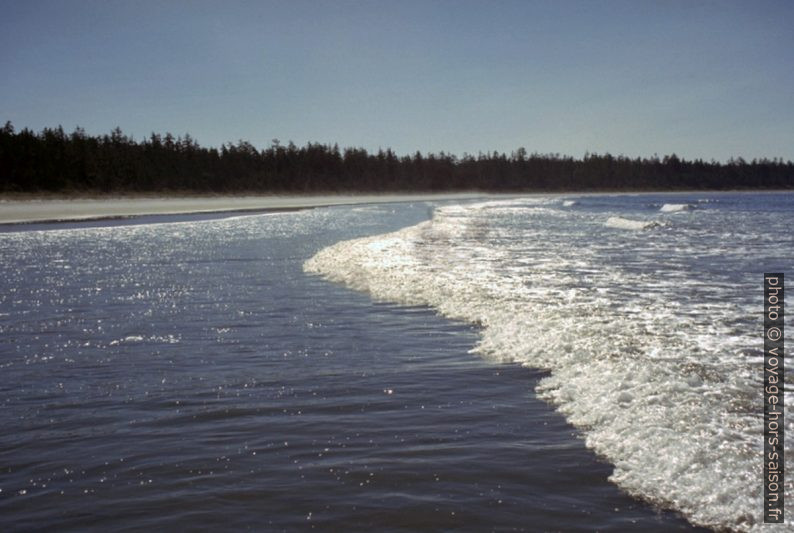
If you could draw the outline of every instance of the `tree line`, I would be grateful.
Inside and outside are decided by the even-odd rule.
[[[248,142],[228,143],[218,148],[201,146],[188,134],[180,136],[153,134],[138,142],[117,128],[107,135],[90,136],[81,127],[67,134],[62,127],[46,128],[37,133],[26,128],[17,132],[9,121],[0,131],[0,192],[48,192],[125,193],[129,192],[274,193],[404,191],[583,191],[794,188],[794,163],[777,158],[746,161],[740,157],[724,163],[697,159],[689,161],[673,155],[648,158],[587,154],[581,160],[558,154],[530,154],[522,147],[509,154],[494,152],[459,157],[443,152],[397,156],[390,148],[373,154],[361,148],[341,148],[337,145],[308,143],[300,148],[291,142],[284,145],[275,139],[269,147],[259,150]]]

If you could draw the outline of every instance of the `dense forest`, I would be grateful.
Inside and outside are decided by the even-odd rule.
[[[725,163],[682,160],[675,155],[633,159],[622,156],[586,154],[581,160],[557,154],[529,154],[522,147],[509,154],[494,152],[458,157],[446,153],[397,156],[390,148],[372,154],[363,149],[309,143],[302,147],[273,140],[271,147],[260,150],[244,141],[215,148],[203,148],[189,135],[179,136],[154,134],[139,143],[117,128],[108,135],[90,136],[81,128],[67,134],[62,127],[35,132],[25,129],[17,132],[9,121],[0,131],[0,192],[62,192],[111,193],[134,192],[208,192],[221,193],[262,192],[285,193],[355,191],[569,191],[780,188],[794,188],[794,163],[778,159],[746,161],[738,157]]]

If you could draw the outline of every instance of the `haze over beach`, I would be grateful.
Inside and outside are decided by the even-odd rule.
[[[0,530],[163,530],[358,531],[794,531],[784,503],[794,495],[785,467],[794,460],[786,440],[791,378],[784,378],[785,275],[794,265],[794,60],[793,5],[787,2],[523,1],[68,2],[0,0],[0,416]]]

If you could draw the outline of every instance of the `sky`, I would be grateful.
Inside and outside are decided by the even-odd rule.
[[[557,1],[375,1],[232,1],[0,0],[0,121],[36,130],[61,125],[69,132],[79,125],[95,136],[117,127],[139,140],[153,132],[190,135],[206,147],[245,139],[261,149],[279,141],[334,143],[373,150],[391,148],[399,154],[442,151],[458,155],[525,148],[530,152],[583,156],[587,152],[637,157],[677,153],[680,157],[725,160],[731,157],[794,157],[794,1]]]

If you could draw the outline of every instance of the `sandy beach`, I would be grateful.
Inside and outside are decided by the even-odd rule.
[[[10,199],[0,200],[0,224],[9,224],[85,220],[153,215],[223,212],[228,211],[260,211],[309,208],[322,206],[375,203],[481,198],[495,196],[474,192],[468,193],[411,194],[329,195],[283,196],[236,196],[159,198],[137,197],[54,199]]]

